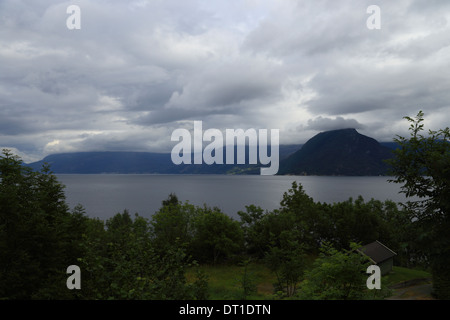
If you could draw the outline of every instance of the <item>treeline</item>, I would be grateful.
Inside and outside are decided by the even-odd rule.
[[[317,203],[305,193],[301,185],[294,182],[291,189],[285,193],[278,210],[270,211],[251,205],[239,213],[239,220],[233,219],[216,207],[198,206],[179,201],[174,193],[162,201],[161,208],[148,219],[137,214],[132,217],[126,210],[105,221],[88,217],[81,205],[70,210],[65,201],[64,186],[60,184],[47,166],[37,173],[22,165],[21,159],[4,149],[0,165],[0,299],[208,299],[208,278],[199,271],[188,279],[186,274],[200,264],[233,264],[251,260],[265,263],[276,276],[275,292],[280,295],[308,299],[348,299],[373,298],[375,290],[369,292],[365,286],[367,260],[355,251],[356,246],[379,240],[397,252],[396,265],[410,266],[426,260],[413,241],[420,232],[404,210],[391,201],[382,202],[373,200],[366,202],[361,198],[333,204]],[[81,290],[69,290],[66,285],[68,277],[66,270],[72,264],[81,268]]]
[[[169,243],[163,247],[157,245],[151,226],[147,220],[137,215],[133,220],[127,212],[121,213],[106,221],[90,218],[86,215],[81,205],[70,210],[65,201],[64,188],[46,165],[38,173],[23,165],[22,160],[7,150],[3,150],[0,161],[0,300],[7,299],[192,299],[206,299],[207,283],[202,275],[188,283],[186,276],[186,269],[191,267],[192,260],[187,256],[186,249],[175,242]],[[67,268],[72,265],[80,266],[81,274],[81,290],[69,290],[67,284],[68,277]]]

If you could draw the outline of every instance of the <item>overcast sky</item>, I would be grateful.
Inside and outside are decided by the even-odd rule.
[[[38,160],[51,153],[79,151],[170,151],[176,143],[169,140],[175,128],[193,129],[193,120],[203,120],[203,128],[232,129],[280,129],[280,143],[303,143],[321,131],[351,127],[380,141],[391,141],[396,134],[407,134],[408,125],[401,117],[424,110],[427,128],[437,129],[449,126],[450,102],[450,0],[397,0],[393,1],[337,0],[116,0],[66,1],[44,0],[0,0],[0,146],[12,149],[27,161]],[[65,11],[73,3],[81,9],[81,29],[68,30],[66,20],[71,16]],[[381,10],[381,29],[369,29],[365,23],[371,15],[366,9],[371,5],[378,5]]]

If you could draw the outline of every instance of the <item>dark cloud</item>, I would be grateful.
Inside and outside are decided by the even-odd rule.
[[[365,127],[354,119],[346,119],[342,117],[337,117],[333,119],[329,118],[325,118],[321,116],[313,119],[308,120],[308,124],[307,129],[312,130],[324,131],[342,129],[349,128],[360,129]]]
[[[82,30],[68,30],[66,26],[68,1],[2,0],[0,4],[0,145],[10,146],[31,157],[62,151],[93,150],[166,150],[171,147],[170,131],[181,126],[188,126],[192,120],[203,120],[208,128],[279,128],[282,143],[302,143],[316,131],[344,127],[357,127],[368,135],[385,139],[398,133],[402,116],[415,114],[420,108],[430,116],[430,127],[442,124],[443,114],[450,112],[450,84],[449,63],[450,45],[448,16],[449,2],[434,0],[381,1],[382,25],[381,30],[370,30],[366,28],[367,8],[373,1],[328,0],[312,1],[237,0],[217,1],[149,1],[143,0],[77,1],[82,15]]]

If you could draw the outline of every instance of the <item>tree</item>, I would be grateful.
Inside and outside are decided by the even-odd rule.
[[[200,262],[210,262],[215,263],[232,259],[242,252],[244,241],[243,232],[238,222],[225,214],[218,208],[211,208],[204,206],[203,208],[197,207],[197,212],[195,219],[195,233],[190,247],[194,258]]]
[[[298,241],[298,235],[295,235],[296,231],[286,230],[281,233],[279,237],[279,244],[271,247],[266,254],[265,261],[270,270],[276,275],[277,281],[274,286],[276,293],[281,292],[281,294],[290,297],[296,293],[298,284],[304,273],[306,266],[306,255],[302,246]]]
[[[35,219],[36,215],[31,215],[38,209],[36,204],[33,200],[35,192],[33,186],[36,182],[35,177],[31,170],[27,170],[22,166],[22,162],[19,157],[14,155],[8,150],[4,150],[0,159],[0,245],[1,249],[0,254],[0,297],[14,299],[29,299],[39,286],[40,276],[39,264],[30,248],[35,248],[39,246],[39,243],[33,244],[32,238],[35,238],[36,232],[31,227],[29,221]]]
[[[346,201],[329,204],[324,204],[327,226],[322,229],[323,240],[332,243],[335,248],[340,249],[348,249],[351,242],[368,243],[377,240],[381,240],[385,242],[389,236],[388,232],[387,223],[383,220],[382,215],[384,209],[383,205],[380,201],[372,199],[366,203],[360,195],[354,201],[352,197]]]
[[[261,208],[254,205],[246,206],[246,211],[237,211],[240,218],[241,229],[243,232],[244,242],[246,249],[248,255],[257,257],[258,258],[263,258],[268,249],[270,242],[269,235],[270,225],[268,222],[270,213],[266,211],[266,212]]]
[[[291,189],[284,193],[282,200],[280,203],[279,217],[288,216],[292,221],[290,222],[291,228],[296,230],[297,239],[305,248],[307,250],[314,252],[319,245],[322,239],[321,238],[324,232],[324,228],[327,224],[326,220],[323,215],[319,205],[315,203],[313,199],[306,194],[301,184],[297,184],[294,180]]]
[[[139,300],[202,299],[207,296],[208,290],[206,281],[203,274],[197,272],[197,278],[192,282],[188,282],[186,276],[187,269],[194,266],[185,247],[177,243],[169,243],[164,246],[164,250],[154,246],[149,222],[145,219],[136,214],[133,221],[126,210],[122,213],[119,213],[105,222],[98,220],[91,220],[88,233],[84,236],[82,245],[84,254],[78,259],[80,267],[83,271],[83,289],[80,294],[82,299],[102,299]]]
[[[117,214],[106,222],[85,216],[84,208],[78,204],[71,212],[65,201],[64,188],[46,165],[39,171],[34,171],[24,165],[20,158],[5,149],[0,157],[0,299],[195,299],[207,297],[207,283],[204,276],[199,273],[196,280],[187,282],[186,271],[193,265],[186,249],[176,243],[166,246],[164,251],[153,248],[151,229],[147,220],[137,215],[132,219],[127,211]],[[66,270],[69,265],[79,265],[82,275],[82,290],[69,290],[66,285],[67,275]]]
[[[151,218],[150,222],[153,242],[156,249],[162,252],[164,251],[166,246],[170,246],[176,244],[188,247],[192,241],[195,232],[194,227],[195,218],[198,213],[198,209],[193,205],[187,202],[183,203],[179,202],[175,195],[171,194],[168,199],[162,202],[162,206]]]
[[[415,267],[423,263],[425,259],[424,255],[417,249],[416,242],[422,232],[418,229],[419,225],[412,223],[409,211],[405,208],[396,204],[395,202],[388,200],[381,204],[383,205],[376,212],[377,216],[381,217],[385,227],[387,236],[383,238],[378,239],[392,249],[397,254],[394,259],[394,263],[397,265],[409,268]]]
[[[250,295],[256,293],[257,291],[257,286],[255,280],[255,274],[249,270],[251,259],[247,259],[238,264],[243,267],[243,271],[242,275],[237,281],[237,285],[241,290],[242,288],[242,293],[240,297],[241,300],[247,300]]]
[[[66,271],[67,267],[75,263],[77,257],[80,253],[78,243],[86,226],[87,218],[78,212],[70,212],[65,201],[64,186],[60,184],[50,170],[47,164],[40,171],[36,172],[25,166],[20,158],[14,155],[8,150],[3,150],[0,161],[0,297],[12,299],[44,299],[57,297],[64,298],[71,297],[64,283],[67,278]]]
[[[319,256],[314,262],[313,267],[305,273],[305,279],[300,286],[298,298],[308,300],[355,300],[372,299],[376,297],[383,298],[387,291],[369,290],[366,285],[367,277],[366,271],[369,263],[367,258],[355,251],[360,246],[352,242],[349,250],[337,250],[328,243],[324,243]]]
[[[163,207],[180,204],[180,202],[178,198],[175,193],[170,193],[167,199],[162,201],[162,205]]]
[[[420,110],[415,118],[404,117],[410,124],[410,138],[398,136],[394,140],[400,145],[394,152],[394,157],[388,161],[391,167],[391,174],[396,177],[389,181],[403,184],[401,188],[408,198],[415,197],[419,200],[409,200],[406,205],[411,213],[410,220],[422,230],[420,244],[422,249],[427,255],[431,263],[434,292],[438,298],[450,299],[450,239],[450,190],[450,131],[448,127],[437,131],[429,130],[426,136],[422,134],[424,127],[424,113]]]

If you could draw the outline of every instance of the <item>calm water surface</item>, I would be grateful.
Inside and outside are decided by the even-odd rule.
[[[294,180],[303,185],[307,194],[317,202],[326,202],[330,203],[348,200],[351,197],[355,198],[360,195],[366,200],[373,198],[384,201],[388,199],[398,202],[405,202],[405,197],[399,193],[400,185],[387,182],[388,177],[340,177],[306,176],[273,176],[193,175],[131,175],[111,174],[79,175],[59,174],[57,179],[66,186],[65,192],[68,203],[72,209],[76,204],[82,204],[89,216],[106,219],[126,209],[133,215],[138,212],[140,216],[149,217],[160,208],[162,201],[167,198],[170,193],[175,193],[179,199],[197,205],[217,206],[233,218],[238,218],[237,212],[245,209],[246,205],[254,204],[268,210],[272,210],[278,208],[284,192],[288,191]]]

